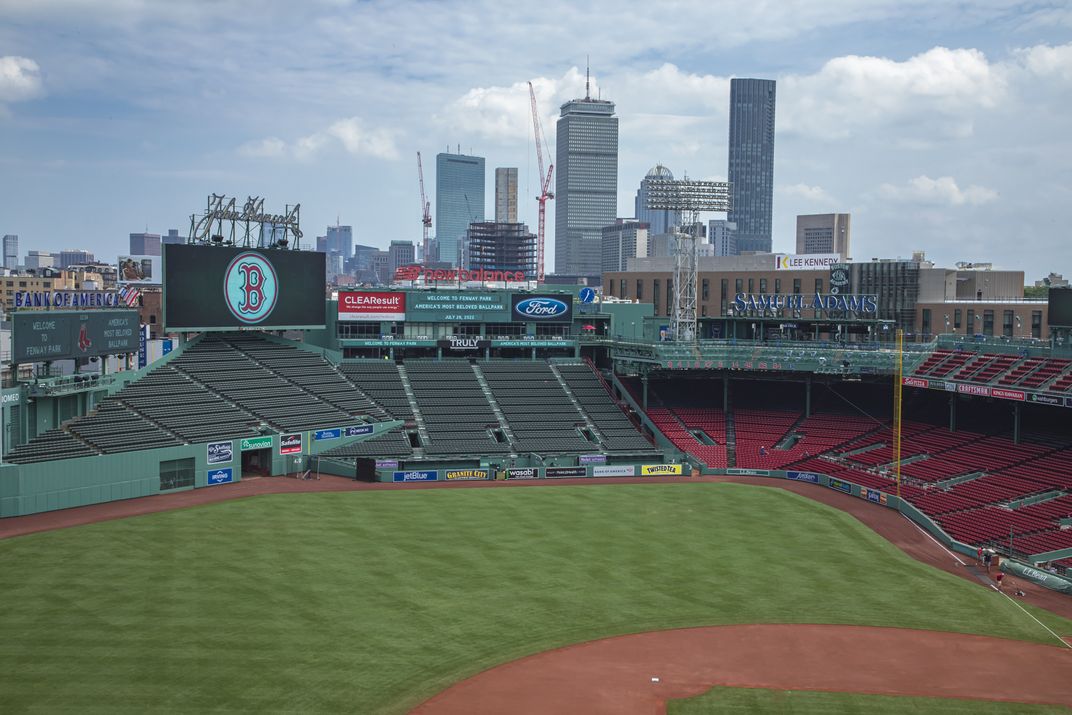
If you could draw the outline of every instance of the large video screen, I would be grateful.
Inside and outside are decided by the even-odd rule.
[[[1059,327],[1072,327],[1072,288],[1050,288],[1048,292],[1049,297],[1048,310],[1048,322],[1050,326]]]
[[[274,329],[313,329],[325,327],[325,254],[319,252],[187,245],[164,245],[164,321],[166,330],[189,331],[232,330],[243,328]]]
[[[87,311],[18,311],[13,314],[12,363],[27,363],[133,353],[139,350],[139,314],[137,310],[91,310]]]

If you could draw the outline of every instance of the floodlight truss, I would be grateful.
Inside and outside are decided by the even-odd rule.
[[[694,343],[698,338],[697,323],[696,297],[699,245],[699,213],[704,212],[727,212],[730,208],[730,184],[726,182],[698,181],[686,179],[646,178],[648,191],[647,208],[653,210],[681,211],[687,232],[676,231],[674,245],[675,262],[671,338],[675,342]]]

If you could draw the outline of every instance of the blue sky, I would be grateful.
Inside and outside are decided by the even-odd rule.
[[[306,241],[338,219],[354,226],[355,241],[380,246],[421,235],[415,152],[425,156],[426,184],[434,191],[434,155],[449,145],[487,157],[489,203],[495,166],[518,166],[521,219],[535,226],[537,181],[526,81],[534,81],[550,143],[560,103],[583,94],[585,55],[601,97],[615,101],[621,121],[619,215],[630,216],[637,184],[656,162],[695,178],[725,178],[729,78],[746,76],[778,79],[774,250],[792,252],[796,214],[851,211],[855,258],[907,256],[919,248],[937,262],[984,261],[1026,270],[1029,283],[1052,270],[1072,275],[1072,11],[1067,2],[899,0],[800,2],[577,3],[272,1],[173,2],[140,0],[0,0],[0,233],[18,233],[21,251],[85,247],[108,259],[126,250],[130,231],[188,230],[189,214],[202,211],[208,193],[265,196],[267,210],[300,201]],[[553,266],[553,224],[549,220],[548,263]]]

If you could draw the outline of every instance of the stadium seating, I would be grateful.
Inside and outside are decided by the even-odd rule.
[[[409,360],[404,366],[429,441],[424,446],[426,455],[477,455],[510,453],[510,446],[505,439],[497,440],[494,435],[500,424],[469,362],[461,360]]]

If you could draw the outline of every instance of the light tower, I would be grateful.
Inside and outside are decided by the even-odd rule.
[[[671,341],[691,343],[697,340],[696,294],[699,235],[698,230],[698,214],[703,211],[726,212],[730,207],[730,184],[726,182],[694,181],[689,179],[677,180],[669,178],[654,177],[647,179],[649,188],[647,208],[654,210],[681,211],[688,232],[682,232],[680,227],[675,231],[674,248],[675,264],[674,279],[674,302],[672,308]]]

